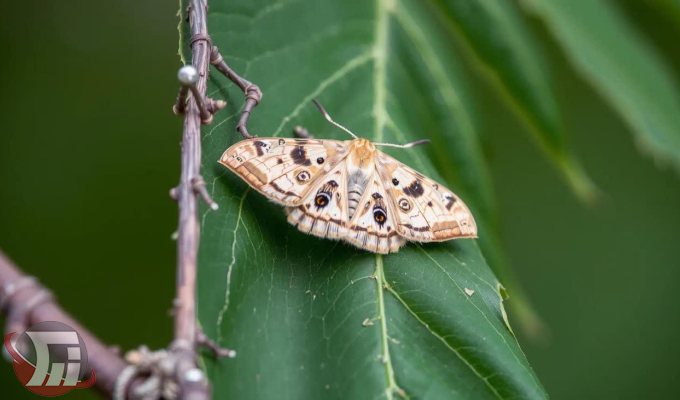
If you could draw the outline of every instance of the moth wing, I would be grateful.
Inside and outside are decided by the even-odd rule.
[[[379,152],[377,159],[376,168],[383,182],[389,186],[390,199],[396,212],[397,228],[399,234],[410,240],[426,242],[431,241],[442,241],[458,238],[477,238],[477,227],[471,212],[461,199],[450,190],[425,176],[383,153]]]
[[[385,254],[396,251],[405,244],[405,239],[401,237],[396,228],[395,211],[389,199],[389,194],[382,183],[379,175],[374,172],[358,204],[350,223],[346,240],[356,246],[373,252]]]
[[[224,152],[219,162],[229,168],[256,190],[276,202],[285,205],[291,206],[299,204],[315,180],[332,169],[339,162],[344,159],[348,151],[347,145],[343,141],[328,140],[268,138],[255,138],[236,143]]]
[[[288,221],[302,232],[325,238],[338,239],[345,237],[347,233],[348,208],[347,193],[347,174],[346,161],[342,160],[328,173],[319,176],[312,185],[299,205],[285,208],[288,217]]]

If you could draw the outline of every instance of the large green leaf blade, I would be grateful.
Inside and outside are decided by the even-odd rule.
[[[432,0],[432,4],[441,11],[442,18],[447,21],[452,35],[459,38],[476,64],[483,70],[510,105],[527,125],[529,131],[547,153],[562,173],[578,196],[587,200],[593,199],[596,194],[596,189],[570,151],[566,131],[554,92],[552,88],[547,66],[522,16],[514,5],[504,0],[459,1],[455,0]]]
[[[631,127],[641,149],[652,154],[658,161],[671,163],[680,169],[680,100],[677,83],[666,68],[664,63],[628,22],[618,9],[607,1],[600,0],[562,1],[523,0],[524,7],[542,19],[567,54],[567,59],[571,61],[577,69],[601,94]]]
[[[460,195],[469,201],[476,218],[480,230],[486,233],[480,237],[480,246],[491,267],[503,283],[513,293],[512,304],[522,328],[536,338],[542,333],[542,323],[508,269],[499,243],[498,212],[488,171],[478,144],[479,118],[466,89],[467,76],[460,71],[460,56],[451,52],[455,42],[447,33],[446,24],[437,24],[436,9],[412,2],[402,2],[394,14],[393,33],[395,37],[390,48],[391,57],[395,60],[390,66],[396,70],[388,83],[393,96],[411,99],[409,104],[392,109],[391,115],[400,116],[387,119],[385,135],[397,142],[408,142],[403,132],[405,126],[410,126],[411,132],[425,131],[433,143],[429,148],[432,160],[438,163],[438,171],[450,182],[455,182]],[[429,171],[428,160],[423,161],[417,156],[412,165],[424,171]],[[411,70],[417,70],[424,79],[416,79],[414,75],[399,69],[399,65],[408,65]],[[423,113],[435,115],[434,123],[423,117]],[[407,87],[409,81],[413,81],[415,86]],[[404,76],[411,76],[407,81]],[[388,108],[395,105],[388,103]]]
[[[199,263],[199,321],[208,335],[239,353],[236,359],[214,361],[209,357],[203,358],[216,398],[398,398],[402,395],[412,398],[546,398],[545,392],[528,364],[504,318],[498,283],[473,240],[419,246],[411,244],[395,255],[378,256],[338,243],[302,234],[286,222],[282,210],[251,189],[236,176],[215,163],[223,151],[238,139],[234,127],[244,96],[223,77],[212,74],[208,95],[229,100],[229,104],[204,131],[203,173],[212,196],[220,204],[220,211],[202,209]],[[458,191],[484,221],[493,211],[487,175],[475,135],[473,111],[464,96],[464,77],[450,65],[454,58],[444,50],[446,37],[433,26],[421,26],[432,10],[419,8],[418,3],[378,2],[316,2],[311,0],[272,4],[246,1],[211,1],[208,19],[210,34],[228,63],[262,88],[265,98],[251,119],[250,131],[262,136],[291,136],[294,125],[302,125],[321,138],[344,138],[343,133],[326,123],[309,101],[317,97],[335,118],[363,137],[397,143],[431,136],[439,145],[391,152],[396,157]],[[435,48],[413,54],[415,44],[424,36]],[[445,90],[438,90],[443,78],[447,80]],[[476,291],[470,297],[465,288]]]
[[[680,29],[680,0],[647,0],[643,3],[647,6],[655,7],[662,17],[669,18],[677,23],[673,24],[676,29]]]

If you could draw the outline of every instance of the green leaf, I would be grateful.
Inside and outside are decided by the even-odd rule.
[[[629,23],[617,8],[608,2],[600,0],[560,1],[523,0],[525,7],[542,19],[567,54],[567,59],[571,61],[579,72],[590,82],[630,126],[635,134],[639,147],[654,156],[661,162],[668,162],[680,168],[680,101],[677,84],[667,69],[664,63]]]
[[[646,0],[645,2],[647,6],[651,6],[656,8],[658,12],[663,13],[662,16],[674,20],[675,24],[673,25],[676,29],[680,29],[680,0]]]
[[[475,1],[433,0],[447,24],[450,33],[455,36],[472,57],[473,63],[481,69],[503,96],[506,101],[525,123],[536,140],[562,173],[576,194],[584,200],[592,200],[596,195],[597,190],[575,159],[568,146],[566,131],[551,84],[547,66],[524,20],[514,5],[505,0],[481,0]]]
[[[216,162],[224,150],[240,139],[234,129],[243,101],[243,93],[214,70],[208,88],[208,96],[227,99],[230,105],[215,116],[214,124],[204,128],[202,172],[219,211],[202,208],[198,287],[199,322],[208,335],[239,353],[236,359],[203,358],[216,398],[434,398],[547,398],[544,391],[507,324],[499,284],[474,240],[406,246],[397,254],[380,256],[301,233],[287,223],[281,210]],[[291,137],[294,126],[303,125],[320,138],[346,139],[347,135],[327,123],[309,101],[317,97],[335,119],[367,139],[399,143],[429,137],[435,144],[407,150],[390,149],[390,154],[459,192],[480,220],[480,228],[489,221],[494,209],[488,175],[476,135],[474,111],[465,92],[466,77],[460,70],[446,29],[437,22],[434,8],[420,2],[340,2],[294,1],[271,4],[266,2],[213,0],[210,4],[207,28],[229,66],[260,86],[265,98],[252,115],[249,130],[261,136]]]

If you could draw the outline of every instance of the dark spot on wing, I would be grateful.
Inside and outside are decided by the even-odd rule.
[[[259,141],[255,141],[254,143],[257,153],[258,156],[262,156],[265,153],[264,148],[266,148],[267,144],[265,142]]]
[[[295,164],[306,166],[308,166],[312,165],[311,161],[307,158],[306,150],[301,146],[297,146],[291,151],[290,155],[293,160]]]
[[[414,227],[410,224],[402,224],[400,225],[410,230],[412,230],[418,232],[425,232],[430,230],[430,228],[429,226],[419,227]]]
[[[404,187],[403,192],[407,195],[416,198],[422,196],[424,193],[424,189],[421,184],[419,180],[415,180],[408,187]]]
[[[278,192],[287,196],[291,196],[298,197],[299,199],[300,196],[293,192],[284,190],[280,187],[274,182],[271,182],[270,185],[272,188]]]
[[[373,193],[372,196],[375,199],[380,199],[384,197],[380,194],[376,192],[377,193]]]
[[[447,210],[450,210],[454,204],[456,200],[453,196],[447,195],[445,197],[447,201],[446,206]]]
[[[426,204],[430,207],[434,206],[433,205],[431,201],[430,201]]]
[[[282,164],[283,162],[284,161],[280,158],[278,158],[277,161],[278,164]]]
[[[331,180],[327,182],[327,186],[328,185],[333,188],[337,188],[338,187],[338,183],[336,182],[337,181]]]

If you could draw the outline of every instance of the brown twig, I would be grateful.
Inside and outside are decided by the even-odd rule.
[[[84,340],[87,349],[89,365],[95,370],[96,376],[95,387],[103,394],[110,396],[113,391],[117,378],[126,366],[125,362],[110,348],[103,344],[72,317],[60,308],[49,291],[42,286],[37,280],[22,273],[2,251],[0,251],[0,280],[2,311],[7,317],[5,329],[5,334],[13,332],[21,333],[34,324],[45,321],[57,321],[65,323],[76,330]]]
[[[237,125],[236,129],[244,138],[249,139],[257,136],[249,134],[247,127],[247,122],[252,111],[260,102],[263,95],[258,86],[241,77],[227,65],[216,46],[212,46],[210,62],[221,72],[237,85],[244,93],[246,97],[246,103],[243,111]]]
[[[244,138],[252,138],[247,129],[248,118],[252,110],[261,100],[262,94],[259,88],[241,77],[228,67],[209,37],[207,29],[207,0],[191,0],[187,10],[191,36],[192,63],[180,70],[178,77],[182,86],[174,108],[176,114],[185,115],[182,144],[180,184],[170,192],[171,197],[179,203],[179,223],[177,239],[177,291],[174,303],[175,309],[174,339],[170,349],[180,399],[207,400],[210,396],[210,388],[207,381],[196,364],[198,347],[207,347],[216,358],[237,356],[235,351],[221,348],[204,334],[196,325],[196,291],[197,257],[199,242],[199,229],[197,196],[201,197],[215,211],[218,205],[211,199],[205,187],[205,182],[200,174],[201,152],[201,124],[211,124],[214,113],[225,106],[225,102],[205,98],[206,87],[210,64],[212,64],[243,90],[246,96],[246,103],[236,129]],[[189,90],[193,96],[187,101]]]
[[[206,0],[192,0],[188,11],[191,36],[192,62],[198,73],[193,94],[186,105],[182,144],[180,183],[173,193],[178,203],[179,213],[179,221],[177,243],[177,285],[174,315],[174,340],[170,347],[175,360],[175,378],[178,385],[180,399],[210,399],[210,389],[206,379],[195,379],[197,369],[196,283],[199,236],[198,208],[196,183],[200,176],[201,148],[200,143],[201,115],[195,99],[203,98],[206,88],[211,48],[211,44],[207,35]]]

